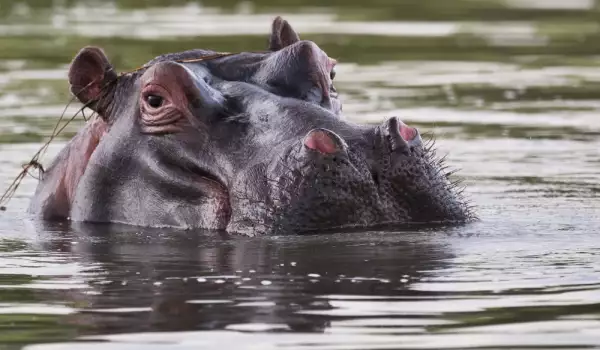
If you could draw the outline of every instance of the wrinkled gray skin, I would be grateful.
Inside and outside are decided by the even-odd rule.
[[[47,220],[67,219],[101,223],[116,222],[144,226],[202,227],[252,235],[294,233],[412,223],[463,223],[473,218],[466,203],[449,182],[441,166],[424,146],[417,131],[392,118],[377,126],[355,124],[340,117],[341,106],[332,83],[333,61],[313,42],[301,41],[286,21],[278,18],[274,21],[269,52],[240,54],[198,62],[174,62],[210,55],[212,51],[196,50],[157,57],[140,71],[117,77],[103,52],[96,48],[84,48],[73,61],[69,74],[72,92],[99,114],[62,151],[41,180],[29,211]]]

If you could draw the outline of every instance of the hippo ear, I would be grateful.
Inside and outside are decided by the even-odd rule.
[[[299,41],[300,39],[298,35],[287,21],[282,19],[280,16],[277,16],[273,22],[272,27],[272,31],[269,42],[269,51],[277,51],[283,48],[295,43]]]
[[[117,75],[105,54],[100,48],[94,47],[86,47],[79,52],[73,60],[70,66],[68,77],[71,91],[82,103],[86,104],[98,113],[102,113],[102,108],[98,102],[103,95],[110,84],[117,79]]]

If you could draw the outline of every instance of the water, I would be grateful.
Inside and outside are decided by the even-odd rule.
[[[168,9],[156,1],[0,1],[0,182],[4,189],[49,133],[69,98],[65,67],[78,49],[86,45],[103,46],[119,71],[132,69],[161,53],[200,47],[226,51],[264,49],[270,19],[282,13],[305,38],[314,40],[340,62],[337,78],[348,118],[371,123],[396,114],[409,124],[436,134],[440,152],[449,152],[448,162],[459,169],[482,221],[461,227],[297,237],[225,237],[206,232],[159,231],[139,228],[35,223],[25,219],[24,210],[37,181],[27,177],[6,212],[0,212],[0,349],[256,349],[445,349],[449,348],[522,349],[600,349],[600,68],[600,4],[592,0],[486,0],[370,1],[368,7],[357,1],[293,1],[173,1]],[[65,141],[56,141],[44,159],[47,163]],[[76,121],[65,130],[66,139],[82,124]]]

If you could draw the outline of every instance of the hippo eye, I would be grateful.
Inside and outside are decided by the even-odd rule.
[[[330,73],[330,79],[333,80],[334,80],[335,76],[336,76],[336,72],[335,67],[333,68],[332,69]]]
[[[151,106],[153,108],[157,108],[161,106],[163,102],[163,98],[161,96],[155,95],[150,95],[146,96],[146,101],[150,107]]]

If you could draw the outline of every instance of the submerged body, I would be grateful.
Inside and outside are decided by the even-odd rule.
[[[268,52],[220,56],[211,51],[195,50],[158,57],[136,72],[117,76],[103,52],[96,48],[84,48],[74,60],[68,73],[72,92],[98,114],[66,146],[42,178],[29,211],[45,219],[67,219],[92,222],[115,222],[136,225],[220,229],[243,234],[298,233],[318,230],[414,223],[462,223],[473,217],[465,202],[449,182],[442,167],[424,146],[418,131],[393,117],[378,126],[356,124],[341,118],[341,106],[334,87],[335,63],[313,42],[301,41],[287,22],[278,17],[274,22]]]

